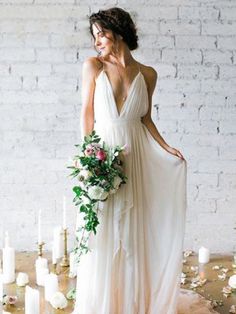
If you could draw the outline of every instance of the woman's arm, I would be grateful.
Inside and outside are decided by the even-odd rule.
[[[98,69],[98,62],[95,57],[90,57],[84,61],[82,68],[82,76],[81,93],[82,105],[80,122],[81,126],[81,138],[82,138],[86,135],[90,134],[93,130],[94,126],[94,108],[93,104],[94,100],[95,80]]]
[[[156,127],[151,117],[152,103],[152,97],[154,90],[155,89],[158,76],[157,72],[152,68],[150,67],[147,74],[147,86],[148,92],[149,106],[148,111],[146,115],[142,117],[142,122],[147,128],[153,137],[164,149],[170,153],[179,157],[182,159],[184,159],[183,155],[176,149],[169,146],[159,132]]]

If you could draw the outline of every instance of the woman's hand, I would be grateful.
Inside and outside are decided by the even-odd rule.
[[[168,146],[164,147],[165,150],[174,155],[182,159],[182,160],[186,160],[185,159],[179,150],[176,149],[172,147]]]

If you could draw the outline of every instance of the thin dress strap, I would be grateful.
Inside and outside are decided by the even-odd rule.
[[[138,64],[139,72],[141,72],[140,66],[139,62]]]

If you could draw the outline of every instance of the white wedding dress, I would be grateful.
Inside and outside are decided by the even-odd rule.
[[[144,77],[140,70],[134,79],[130,87],[129,92],[120,114],[118,112],[111,84],[104,69],[97,76],[94,98],[95,124],[94,129],[106,143],[113,146],[128,144],[130,151],[125,158],[125,171],[128,178],[127,184],[121,186],[118,192],[106,201],[100,203],[99,224],[97,234],[91,236],[89,244],[92,251],[83,256],[77,270],[77,290],[74,314],[196,314],[217,313],[210,307],[209,302],[198,294],[180,288],[180,277],[182,270],[182,254],[185,225],[186,203],[186,162],[164,150],[154,139],[140,119],[145,115],[148,109],[148,96],[146,84]]]

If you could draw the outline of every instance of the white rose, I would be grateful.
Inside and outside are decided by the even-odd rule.
[[[231,275],[228,281],[229,286],[234,289],[236,289],[236,275],[232,275],[232,277]]]
[[[81,170],[78,175],[78,180],[81,181],[88,180],[92,175],[92,173],[88,170]]]
[[[114,188],[117,189],[119,188],[120,184],[122,181],[122,179],[118,176],[117,175],[114,179],[113,184]]]
[[[55,292],[57,293],[54,293],[52,297],[50,299],[50,304],[51,304],[53,308],[58,309],[63,309],[67,307],[68,303],[64,295],[60,292]]]
[[[21,287],[22,287],[29,283],[29,278],[27,274],[22,272],[19,272],[19,273],[16,280],[16,284]]]
[[[91,199],[98,200],[103,200],[107,198],[108,194],[104,189],[98,186],[92,186],[90,187],[89,187],[88,191],[88,195]]]

